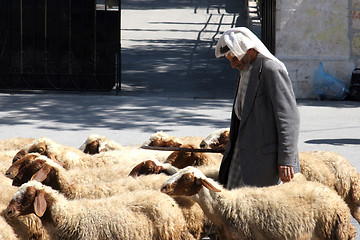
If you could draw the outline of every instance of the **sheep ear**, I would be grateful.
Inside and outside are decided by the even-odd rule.
[[[44,190],[40,190],[38,191],[37,192],[37,196],[35,198],[34,205],[34,209],[35,213],[38,217],[42,217],[43,216],[45,212],[47,207],[47,203],[46,203]]]
[[[138,176],[139,173],[141,169],[144,165],[144,162],[141,163],[135,166],[129,174],[129,176],[135,177]]]
[[[41,182],[43,182],[47,177],[51,169],[51,167],[47,165],[46,165],[43,167],[38,171],[31,177],[31,180],[35,180]]]
[[[213,186],[210,182],[205,179],[201,179],[201,181],[202,185],[209,189],[210,190],[216,192],[220,192],[222,191],[218,189]]]

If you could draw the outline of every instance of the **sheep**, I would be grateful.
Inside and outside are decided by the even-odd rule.
[[[165,161],[165,163],[169,163],[174,166],[181,169],[181,168],[185,168],[187,166],[191,166],[212,165],[220,165],[222,158],[222,154],[218,153],[208,153],[188,151],[174,151],[169,155]],[[188,148],[196,148],[192,145],[186,145],[183,147]]]
[[[39,153],[48,157],[52,159],[66,164],[66,168],[68,162],[80,162],[81,158],[86,158],[87,155],[79,149],[73,147],[62,145],[56,142],[51,139],[46,137],[42,137],[37,139],[32,143],[19,150],[19,152],[14,156],[13,163],[28,153]]]
[[[175,174],[163,183],[161,191],[171,196],[187,196],[199,204],[208,218],[212,221],[217,228],[220,239],[344,239],[354,239],[356,234],[355,228],[350,221],[350,210],[337,193],[322,184],[308,181],[300,182],[295,181],[275,186],[259,188],[253,187],[245,187],[229,191],[211,179],[206,177],[202,172],[193,167],[186,167]]]
[[[128,154],[124,154],[122,158],[115,156],[119,162],[118,164],[111,165],[111,167],[107,167],[105,163],[103,167],[90,167],[86,168],[80,167],[75,167],[68,170],[68,174],[76,182],[88,183],[98,181],[106,181],[125,176],[127,176],[131,170],[139,161],[143,161],[148,156],[152,154],[151,152],[144,150],[137,149],[140,151],[130,151]],[[19,170],[25,167],[30,163],[41,157],[40,153],[31,153],[26,155],[10,166],[7,170],[5,174],[8,177],[12,179],[18,174]],[[115,150],[111,153],[106,153],[109,157],[114,156]],[[102,156],[102,153],[97,155]],[[156,158],[151,159],[156,161]],[[44,158],[48,158],[45,155]],[[151,156],[156,156],[156,154]],[[128,158],[125,157],[128,156]]]
[[[14,177],[12,185],[15,186],[19,186],[31,180],[36,180],[60,192],[69,199],[92,198],[99,198],[111,196],[126,191],[132,191],[140,189],[157,189],[160,187],[159,179],[156,179],[163,175],[154,176],[143,181],[138,178],[133,178],[123,177],[115,180],[104,182],[102,181],[90,183],[79,183],[73,182],[71,176],[68,175],[68,171],[50,159],[44,156],[40,156],[25,167],[19,170],[18,174]]]
[[[344,200],[348,205],[351,211],[352,216],[360,223],[360,176],[356,169],[348,162],[346,158],[337,153],[328,151],[312,151],[310,152],[299,152],[299,157],[301,169],[301,173],[305,176],[308,181],[313,181],[321,183],[335,190]],[[149,169],[145,170],[140,168],[137,171],[134,167],[134,175],[141,174],[140,171],[151,173]],[[212,173],[211,178],[215,179],[218,176],[216,167]],[[204,175],[210,177],[208,173]],[[166,171],[164,168],[163,172]]]
[[[39,218],[33,214],[28,215],[26,216],[22,216],[16,219],[10,219],[6,218],[5,212],[6,206],[10,203],[12,196],[17,192],[17,188],[11,185],[11,180],[0,174],[0,206],[5,206],[0,208],[0,217],[3,217],[9,226],[13,229],[19,239],[36,239],[40,240],[45,239],[50,239],[47,233],[43,227]]]
[[[179,147],[183,144],[179,138],[172,136],[170,136],[162,131],[159,131],[152,135],[151,135],[149,139],[143,143],[143,146],[148,146],[167,147]]]
[[[300,152],[300,159],[301,171],[309,181],[318,181],[328,186],[336,191],[344,200],[348,205],[351,211],[352,216],[360,223],[360,175],[357,171],[347,159],[341,155],[337,153],[329,151],[313,151],[309,152]]]
[[[166,133],[162,131],[159,131],[152,135],[151,135],[149,139],[142,144],[142,146],[147,146],[168,147],[181,147],[185,145],[190,145],[199,146],[200,143],[203,139],[203,137],[197,136],[191,136],[177,137],[171,136]]]
[[[21,186],[12,199],[7,209],[7,217],[12,218],[30,213],[35,213],[43,222],[48,231],[54,239],[157,239],[194,239],[192,235],[187,231],[186,225],[180,210],[173,198],[160,193],[157,191],[138,191],[129,193],[125,193],[111,197],[98,199],[90,199],[68,200],[61,194],[57,191],[36,181],[29,181]]]
[[[66,171],[67,175],[76,182],[81,183],[90,183],[98,181],[111,181],[112,179],[127,176],[134,165],[127,164],[117,164],[110,167],[108,167],[82,168],[76,167]],[[43,156],[38,153],[32,153],[28,154],[10,166],[7,170],[5,174],[8,178],[13,179],[17,176],[18,178],[21,176],[18,176],[20,170],[27,169],[27,174],[31,176],[27,177],[30,178],[35,172],[39,170],[41,166],[31,164],[36,161],[39,163],[44,162],[47,157]]]
[[[139,148],[136,146],[130,146],[126,147],[116,142],[109,139],[104,136],[102,136],[95,134],[91,134],[86,140],[79,148],[79,149],[85,153],[92,154],[90,155],[101,153],[99,152],[104,152],[116,150],[120,150],[118,151],[124,150],[128,148]]]
[[[135,166],[131,171],[129,175],[130,176],[134,177],[146,174],[158,174],[163,173],[167,175],[172,175],[178,172],[180,169],[168,163],[162,163],[158,161],[154,160],[149,160],[142,162]],[[215,165],[205,165],[201,166],[195,166],[208,177],[211,178],[216,181],[218,180],[219,166]]]
[[[98,167],[112,165],[120,163],[123,164],[133,164],[134,161],[138,162],[147,158],[156,158],[165,159],[169,154],[162,151],[150,151],[142,149],[129,149],[125,151],[116,151],[104,152],[94,155],[90,155],[83,152],[79,149],[74,148],[69,146],[62,145],[48,138],[44,137],[43,138],[37,139],[37,141],[26,149],[23,149],[19,151],[30,152],[36,152],[46,156],[62,164],[67,170],[76,167],[86,168],[93,167]]]
[[[227,142],[228,142],[229,138],[229,133],[230,129],[228,128],[222,128],[211,133],[202,140],[200,144],[200,148],[207,149],[216,149],[225,151]]]
[[[299,152],[299,157],[301,172],[306,178],[309,181],[314,181],[322,183],[337,191],[339,195],[343,198],[350,208],[352,216],[360,223],[360,176],[356,169],[352,166],[346,158],[337,153],[329,151],[312,151],[308,152]],[[226,132],[226,128],[213,133],[204,139],[204,141],[200,147],[205,148],[216,148],[217,144],[211,145],[211,143],[219,141],[221,132]],[[224,146],[222,150],[226,150]]]
[[[42,156],[31,163],[29,168],[23,168],[15,178],[12,185],[19,186],[29,180],[36,180],[59,191],[68,199],[95,198],[99,198],[112,196],[124,192],[128,192],[142,190],[157,190],[161,187],[161,183],[168,177],[164,174],[153,176],[143,176],[138,178],[126,177],[111,181],[112,182],[96,182],[89,184],[84,184],[74,183],[67,175],[68,172],[60,166],[44,156]],[[208,219],[204,217],[202,210],[192,201],[186,200],[179,198],[175,198],[183,214],[190,232],[198,239],[209,225]],[[30,169],[37,169],[36,173]]]
[[[179,169],[169,163],[162,163],[159,161],[155,159],[151,160],[147,160],[140,163],[133,168],[129,174],[129,176],[135,177],[137,176],[149,174],[155,174],[164,173],[170,175],[174,174],[174,173],[178,172]]]

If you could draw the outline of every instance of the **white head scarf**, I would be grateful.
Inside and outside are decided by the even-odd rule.
[[[215,51],[215,57],[219,58],[226,55],[230,50],[240,61],[243,57],[250,48],[253,48],[263,55],[265,57],[277,61],[282,67],[287,74],[287,70],[284,64],[279,60],[272,54],[270,52],[257,36],[253,33],[246,27],[234,27],[236,28],[231,28],[224,32],[218,41]]]

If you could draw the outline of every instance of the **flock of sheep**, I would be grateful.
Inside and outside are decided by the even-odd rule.
[[[360,224],[360,176],[354,167],[342,156],[333,152],[322,151],[300,152],[301,173],[296,174],[294,179],[289,183],[263,188],[247,187],[229,191],[216,182],[222,157],[222,153],[191,151],[163,151],[142,149],[141,145],[135,146],[123,146],[103,136],[90,135],[83,145],[78,148],[60,144],[46,137],[36,139],[28,138],[11,138],[0,141],[0,186],[0,239],[126,239],[181,240],[201,239],[205,237],[222,240],[237,239],[355,239],[356,229],[351,223],[351,214]],[[154,134],[142,145],[159,147],[206,148],[216,150],[224,150],[228,139],[228,129],[219,129],[205,138],[193,136],[179,138],[160,132]]]

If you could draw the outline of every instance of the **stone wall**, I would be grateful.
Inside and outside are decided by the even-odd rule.
[[[312,91],[314,73],[322,60],[326,71],[348,84],[350,83],[352,70],[356,67],[360,67],[360,0],[319,0],[315,1],[309,0],[278,0],[276,4],[276,55],[287,67],[294,86],[295,94],[298,99],[309,99],[313,98]]]

